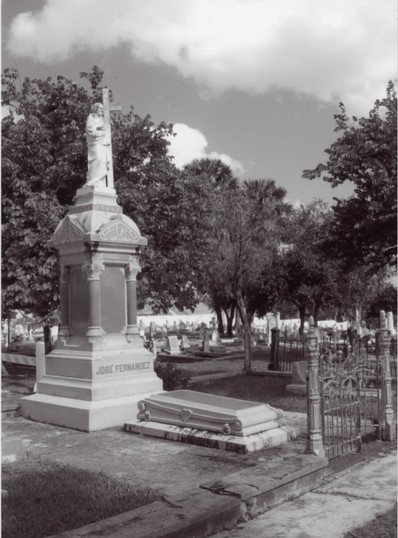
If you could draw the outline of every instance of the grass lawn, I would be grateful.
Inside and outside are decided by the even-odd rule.
[[[291,382],[290,379],[274,377],[269,377],[246,374],[242,374],[237,376],[220,380],[216,380],[193,386],[192,389],[201,392],[211,393],[217,395],[265,403],[270,405],[287,411],[306,412],[306,407],[307,403],[306,396],[292,395],[287,393],[285,387]]]
[[[96,472],[74,468],[69,465],[63,465],[46,459],[34,457],[25,457],[18,461],[2,464],[2,489],[8,491],[8,496],[2,500],[2,538],[40,538],[70,530],[130,510],[157,500],[161,497],[162,492],[149,489],[137,488],[131,482],[119,477],[115,479],[101,472]]]

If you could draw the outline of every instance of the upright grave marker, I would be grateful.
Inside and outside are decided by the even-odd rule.
[[[136,277],[140,269],[139,256],[147,241],[140,233],[136,224],[122,212],[122,208],[117,204],[114,186],[110,128],[110,111],[108,91],[103,90],[104,103],[95,103],[87,120],[88,170],[86,184],[77,191],[75,204],[57,227],[50,242],[58,254],[60,270],[60,331],[55,349],[45,357],[45,373],[37,385],[37,394],[21,399],[21,409],[24,416],[35,420],[86,431],[97,430],[123,424],[135,411],[138,400],[145,396],[162,390],[162,382],[153,371],[154,354],[144,348],[137,324]]]

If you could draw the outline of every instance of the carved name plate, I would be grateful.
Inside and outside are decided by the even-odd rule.
[[[96,378],[103,378],[127,376],[153,373],[153,360],[151,356],[138,359],[131,359],[127,357],[123,357],[119,360],[114,360],[111,362],[108,360],[103,360],[96,362],[94,366],[93,377]]]
[[[142,420],[218,432],[228,435],[243,436],[273,429],[283,425],[282,412],[265,404],[230,398],[223,397],[186,390],[178,390],[165,393],[155,394],[139,402],[138,406],[139,410],[137,418]]]

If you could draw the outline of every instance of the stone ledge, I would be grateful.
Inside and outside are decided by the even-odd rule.
[[[256,466],[227,476],[221,480],[201,484],[200,487],[221,495],[231,495],[241,500],[248,508],[249,516],[253,517],[261,512],[285,501],[289,498],[295,497],[309,491],[318,485],[323,478],[328,464],[327,458],[296,452],[289,452],[287,447],[281,447],[280,455],[276,457],[271,457],[263,463]]]
[[[229,496],[219,496],[203,491],[199,491],[184,497],[180,495],[167,498],[86,526],[59,534],[50,538],[92,538],[100,536],[104,538],[157,538],[201,538],[220,531],[224,528],[234,526],[240,517],[241,504],[240,500]]]
[[[211,432],[201,430],[170,425],[149,421],[136,420],[125,423],[124,430],[130,433],[145,435],[171,441],[175,441],[185,443],[244,454],[281,445],[296,437],[298,432],[287,426],[276,427],[268,431],[242,437]]]

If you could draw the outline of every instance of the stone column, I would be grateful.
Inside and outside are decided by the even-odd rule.
[[[69,303],[69,275],[70,269],[64,265],[61,265],[60,274],[60,325],[59,336],[67,337],[71,335],[70,328]]]
[[[319,350],[318,341],[314,327],[311,327],[305,338],[305,355],[308,367],[307,380],[307,420],[308,427],[306,453],[322,456],[325,455],[322,436],[321,425],[321,399],[319,389]]]
[[[88,285],[89,307],[89,311],[88,328],[86,336],[95,337],[103,336],[104,332],[101,326],[100,303],[100,274],[105,268],[100,254],[96,253],[90,253],[86,262],[83,267],[84,272],[86,273]]]
[[[384,414],[384,426],[382,434],[383,440],[390,441],[396,438],[396,422],[394,416],[394,411],[392,403],[392,393],[391,384],[392,380],[390,362],[390,353],[391,339],[387,325],[386,315],[384,311],[380,311],[380,328],[376,334],[376,343],[379,356],[379,360],[382,367],[383,376],[382,393],[382,402]]]
[[[136,285],[136,277],[140,270],[140,267],[136,256],[130,256],[129,263],[126,268],[126,290],[127,298],[126,296],[127,306],[127,321],[126,336],[138,334],[137,317],[137,308]]]

